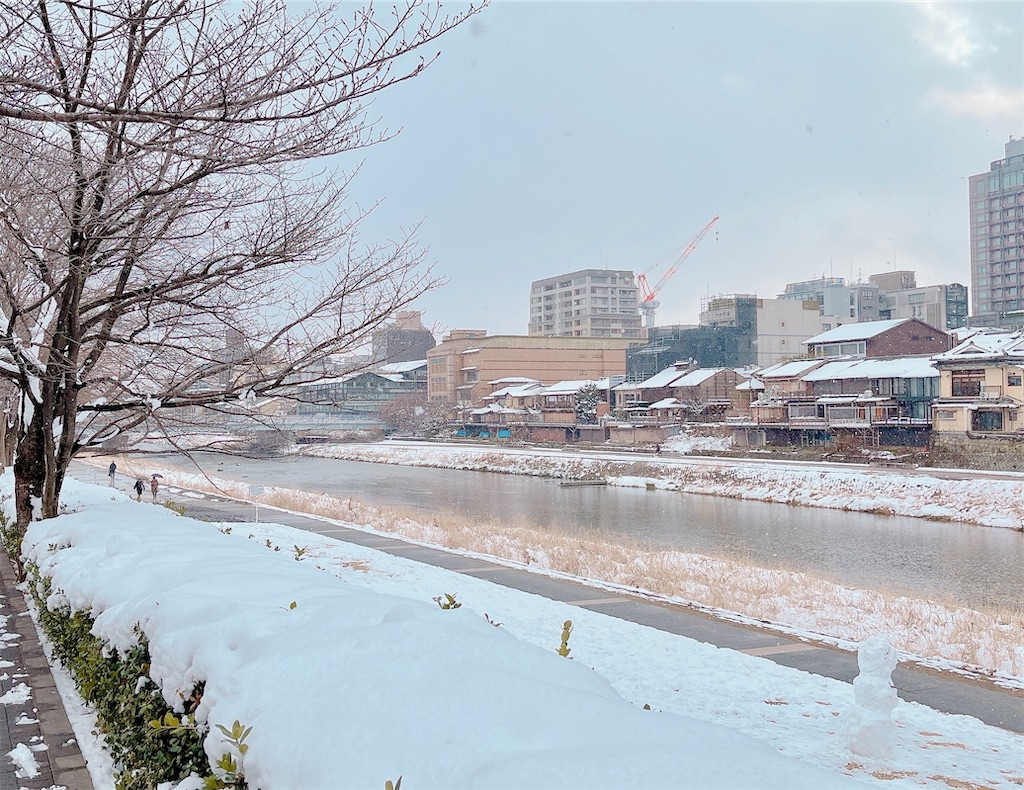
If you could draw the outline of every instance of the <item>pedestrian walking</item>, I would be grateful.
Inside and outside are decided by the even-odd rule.
[[[134,486],[134,490],[136,491],[137,497],[136,496],[137,501],[141,501],[141,497],[144,489],[144,482],[138,478]]]
[[[159,475],[153,474],[150,481],[150,485],[152,496],[154,502],[156,501],[159,487]]]
[[[115,475],[117,466],[115,462],[111,462],[108,468],[108,476],[110,481],[110,485],[112,488],[115,484]]]

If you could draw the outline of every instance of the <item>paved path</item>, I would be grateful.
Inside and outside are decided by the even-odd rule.
[[[766,658],[776,663],[851,683],[858,672],[855,653],[748,625],[722,620],[685,605],[656,602],[640,596],[606,591],[576,581],[559,579],[437,549],[409,543],[394,537],[377,535],[331,524],[313,518],[261,507],[260,520],[279,523],[472,576],[715,645]],[[988,724],[1024,734],[1024,691],[1005,690],[983,678],[973,679],[902,662],[892,676],[900,697],[944,712],[971,715]],[[252,504],[218,498],[209,498],[201,501],[189,500],[186,504],[187,516],[225,522],[254,521],[257,512]]]
[[[6,554],[0,548],[0,616],[6,619],[0,644],[0,658],[3,662],[0,672],[0,737],[0,790],[32,790],[62,786],[71,790],[92,790],[93,786],[83,757],[74,736],[22,592],[17,587],[14,569]],[[35,777],[17,776],[18,768],[8,754],[21,743],[30,749],[40,772]],[[21,683],[29,688],[31,697],[22,702]],[[47,748],[36,751],[40,744]]]

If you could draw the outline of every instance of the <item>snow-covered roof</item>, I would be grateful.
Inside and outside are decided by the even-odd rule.
[[[638,389],[661,388],[669,386],[677,379],[685,375],[688,371],[680,370],[673,366],[663,370],[648,379],[647,379],[632,387]]]
[[[685,387],[696,386],[713,377],[724,369],[722,368],[714,368],[712,369],[699,369],[688,372],[679,378],[671,382],[671,387]]]
[[[408,373],[427,366],[427,359],[411,361],[406,362],[390,363],[380,366],[378,370],[387,374],[397,374]]]
[[[626,378],[622,375],[617,375],[595,380],[593,383],[597,388],[603,391],[611,389],[621,384],[623,379]]]
[[[679,408],[683,407],[683,404],[675,398],[666,398],[652,404],[647,408],[652,409],[658,409]]]
[[[495,391],[483,397],[484,400],[491,399],[495,399],[506,396],[513,397],[521,397],[538,392],[543,389],[539,382],[532,382],[516,385],[510,385]]]
[[[736,390],[746,391],[755,390],[761,390],[765,389],[764,382],[752,377],[748,379],[735,387]]]
[[[938,370],[932,365],[930,357],[901,357],[899,358],[876,358],[861,360],[848,360],[827,362],[819,368],[811,371],[802,377],[803,381],[810,382],[831,380],[909,378],[938,378]]]
[[[505,377],[487,382],[492,385],[503,384],[532,384],[539,383],[539,381],[528,377],[517,377],[514,376],[510,377]]]
[[[929,357],[902,357],[891,359],[884,359],[876,358],[863,360],[855,368],[850,370],[851,376],[855,372],[857,377],[862,377],[870,379],[893,378],[937,378],[939,374]]]
[[[879,321],[853,323],[845,324],[812,337],[802,343],[808,345],[847,341],[855,341],[871,339],[902,324],[915,319],[904,318]]]
[[[800,377],[802,374],[823,364],[826,360],[818,359],[803,359],[784,363],[764,369],[757,376],[763,380],[768,379],[791,379]]]
[[[586,386],[596,384],[591,380],[572,380],[558,382],[542,389],[539,394],[544,395],[563,395],[574,394]]]
[[[860,360],[837,360],[835,361],[828,361],[819,367],[812,370],[801,376],[801,380],[806,381],[824,381],[849,377],[843,374],[849,369],[856,366]]]
[[[1019,358],[1024,359],[1024,333],[1017,331],[1011,332],[980,332],[972,335],[952,349],[933,356],[934,360],[954,360],[976,358]]]

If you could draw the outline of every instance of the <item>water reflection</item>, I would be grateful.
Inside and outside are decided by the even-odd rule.
[[[593,486],[561,487],[557,481],[542,478],[306,458],[254,460],[213,456],[201,460],[207,472],[234,479],[356,498],[368,504],[398,507],[424,514],[463,514],[469,521],[520,524],[553,530],[598,532],[632,542],[643,541],[655,547],[739,559],[759,565],[799,571],[854,586],[956,601],[971,605],[998,605],[1024,609],[1024,534],[1015,531],[883,516],[667,492]],[[189,469],[189,461],[164,455],[160,460]]]

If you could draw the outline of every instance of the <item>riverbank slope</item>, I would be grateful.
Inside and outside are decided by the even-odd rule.
[[[752,460],[660,456],[594,451],[568,451],[539,448],[491,448],[418,442],[391,441],[371,444],[341,444],[298,447],[299,454],[324,458],[551,477],[566,480],[602,480],[611,485],[657,488],[682,492],[805,506],[914,517],[1018,530],[1024,529],[1024,478],[988,479],[979,476],[953,480],[927,471],[877,468],[790,463],[769,464]]]

